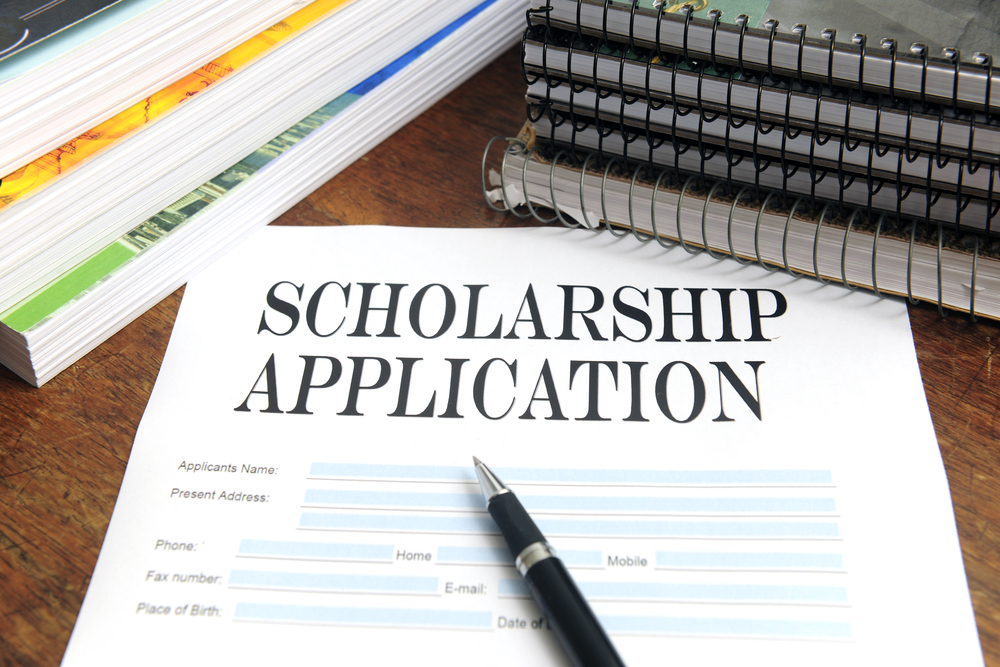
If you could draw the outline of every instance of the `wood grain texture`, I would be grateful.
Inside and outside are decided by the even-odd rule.
[[[941,318],[934,307],[910,307],[910,318],[926,395],[948,476],[972,599],[975,609],[986,665],[1000,665],[1000,420],[1000,357],[995,354],[1000,343],[1000,328],[994,323],[971,324],[968,319],[956,316]]]
[[[123,476],[132,441],[164,353],[183,290],[179,290],[40,389],[33,389],[0,366],[0,665],[51,667],[59,663],[89,582]],[[517,218],[492,212],[482,200],[478,178],[482,150],[493,134],[517,132],[525,114],[517,51],[510,52],[282,216],[277,225],[389,224],[419,226],[498,227],[522,224]],[[1000,327],[993,323],[974,325],[959,317],[940,318],[933,308],[911,307],[910,314],[927,396],[949,478],[972,596],[987,664],[1000,667],[1000,427],[996,417],[1000,408],[1000,357],[995,371],[991,365],[1000,340]]]

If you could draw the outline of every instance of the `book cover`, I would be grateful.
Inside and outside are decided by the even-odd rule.
[[[13,2],[8,1],[0,4],[0,60],[10,56],[63,30],[115,4],[120,0],[20,0]]]

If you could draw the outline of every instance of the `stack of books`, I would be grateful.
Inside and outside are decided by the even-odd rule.
[[[816,278],[935,303],[939,306],[1000,319],[1000,72],[985,52],[964,58],[959,49],[940,45],[960,22],[972,33],[976,15],[929,21],[946,36],[917,34],[878,40],[844,30],[852,19],[839,8],[828,18],[812,6],[811,17],[841,23],[841,30],[793,23],[797,2],[727,3],[740,9],[721,9],[718,1],[671,5],[656,1],[555,0],[532,7],[523,41],[523,63],[530,120],[505,154],[499,173],[484,174],[484,185],[497,208],[529,207],[525,213],[546,221],[633,234],[640,239]],[[883,19],[888,28],[916,21]],[[853,18],[871,26],[868,14]]]
[[[40,0],[18,4],[19,16],[0,16],[0,26],[10,26],[6,35],[0,34],[0,136],[0,174],[6,175],[54,150],[245,41],[250,36],[262,32],[302,6],[298,0],[224,0],[172,2],[164,0],[104,0],[51,3]]]
[[[416,0],[404,9],[383,0],[258,1],[192,0],[181,2],[122,0],[107,9],[0,62],[0,264],[0,362],[31,383],[39,386],[185,282],[193,274],[258,227],[265,225],[440,98],[516,41],[525,8],[513,0]]]

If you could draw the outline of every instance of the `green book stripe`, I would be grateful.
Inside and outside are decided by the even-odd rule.
[[[90,287],[137,254],[136,250],[116,241],[54,282],[35,294],[30,299],[21,302],[3,316],[2,322],[15,331],[23,333],[81,294],[86,289]]]

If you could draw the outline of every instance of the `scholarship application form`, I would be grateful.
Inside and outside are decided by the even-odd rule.
[[[64,659],[64,666],[201,664],[564,665],[566,659],[516,571],[478,490],[471,456],[481,457],[514,490],[563,559],[628,665],[982,665],[947,483],[922,388],[904,303],[624,238],[558,229],[266,228],[189,283],[154,391],[142,419],[99,560]]]

